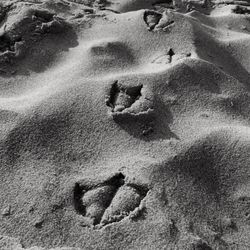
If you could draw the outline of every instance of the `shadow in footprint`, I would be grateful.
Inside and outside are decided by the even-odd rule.
[[[124,130],[134,137],[147,141],[161,139],[179,138],[175,134],[170,131],[169,124],[173,121],[172,115],[170,111],[167,106],[163,104],[159,97],[155,98],[152,92],[146,84],[127,85],[116,80],[114,83],[112,83],[106,95],[106,104],[109,108],[109,112],[113,118],[114,121]]]
[[[1,33],[0,38],[0,76],[5,77],[9,77],[15,75],[27,75],[31,70],[38,73],[42,72],[52,65],[52,64],[60,54],[78,45],[77,39],[78,39],[77,35],[72,26],[63,19],[55,15],[54,13],[47,10],[35,9],[31,8],[23,12],[16,14],[16,21],[5,28],[4,32]]]

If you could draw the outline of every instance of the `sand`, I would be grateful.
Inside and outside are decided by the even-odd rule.
[[[194,0],[189,1],[181,0],[31,0],[2,0],[0,4],[0,110],[0,250],[39,250],[118,249],[250,249],[250,95],[250,1]]]

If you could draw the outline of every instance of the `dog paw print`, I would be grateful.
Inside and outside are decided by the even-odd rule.
[[[115,118],[125,118],[125,120],[132,117],[137,117],[150,116],[153,112],[153,95],[147,86],[145,86],[142,84],[133,85],[129,86],[121,83],[116,80],[111,86],[106,96],[105,100],[106,104],[111,112],[109,113]]]
[[[144,13],[144,18],[143,16],[144,21],[146,24],[149,31],[157,31],[161,30],[167,32],[165,31],[170,31],[172,27],[173,27],[175,22],[173,13],[167,11],[162,14],[155,11],[150,10],[146,10]]]
[[[110,94],[106,101],[106,104],[111,108],[113,112],[120,112],[132,106],[132,104],[136,102],[142,96],[141,91],[143,86],[141,85],[129,87],[121,86],[123,85],[118,84],[118,81],[115,81],[113,85],[111,87]]]
[[[92,225],[102,227],[108,224],[118,222],[137,211],[142,201],[147,194],[148,188],[144,186],[140,186],[130,183],[126,183],[124,175],[120,173],[114,176],[108,180],[104,182],[94,186],[87,186],[77,183],[75,187],[74,194],[74,198],[75,208],[77,213],[89,219]]]

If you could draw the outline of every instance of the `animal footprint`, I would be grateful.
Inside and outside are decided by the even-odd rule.
[[[55,16],[55,14],[47,10],[43,9],[38,9],[30,8],[30,9],[22,11],[16,15],[15,21],[9,24],[4,26],[4,30],[0,33],[0,60],[7,61],[9,57],[17,57],[24,54],[25,50],[30,46],[32,42],[36,37],[40,36],[45,33],[56,33],[64,31],[66,26],[63,20]]]
[[[94,69],[100,71],[100,68],[104,70],[109,70],[114,67],[122,69],[129,66],[134,63],[134,56],[130,48],[124,43],[118,40],[110,39],[112,40],[103,39],[99,39],[101,40],[93,41],[88,48],[87,52],[89,55],[89,61],[88,63],[90,71]]]
[[[126,87],[118,84],[118,81],[115,81],[111,88],[110,95],[106,102],[107,105],[111,108],[113,112],[122,111],[127,108],[131,107],[133,103],[141,97],[141,93],[142,85],[129,87]]]
[[[90,219],[92,225],[98,225],[101,227],[111,223],[117,222],[128,216],[138,207],[139,207],[142,200],[146,195],[149,190],[145,187],[138,186],[124,182],[125,178],[123,174],[118,174],[103,183],[93,187],[87,187],[77,184],[74,191],[74,196],[75,208],[78,213]]]
[[[114,119],[122,119],[127,122],[129,118],[135,119],[146,119],[151,118],[154,112],[153,105],[154,101],[153,94],[148,87],[141,84],[133,85],[127,85],[119,83],[116,80],[107,90],[107,92],[105,100],[106,104],[110,109],[110,113]]]
[[[159,22],[162,17],[162,14],[159,13],[154,11],[145,11],[144,16],[144,21],[146,24],[149,30],[153,30],[155,27]]]
[[[165,31],[169,31],[170,29],[174,24],[174,15],[170,12],[165,12],[162,14],[154,11],[150,11],[148,10],[144,12],[144,21],[146,24],[148,28],[148,30],[153,31],[161,30]]]

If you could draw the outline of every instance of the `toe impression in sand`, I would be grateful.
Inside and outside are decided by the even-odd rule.
[[[97,226],[98,229],[108,224],[118,222],[128,216],[132,219],[141,213],[138,212],[144,208],[141,203],[147,194],[148,190],[147,187],[128,182],[126,180],[124,174],[119,173],[114,176],[100,184],[92,186],[87,185],[87,186],[77,183],[74,190],[74,201],[76,212],[89,219],[91,225]]]
[[[174,16],[172,12],[166,11],[162,14],[155,11],[147,10],[144,12],[144,16],[143,19],[147,26],[149,31],[159,31],[161,30],[167,32],[165,31],[170,31],[174,24]]]
[[[147,87],[142,84],[135,85],[129,86],[122,84],[116,81],[111,85],[109,92],[106,96],[105,101],[106,101],[106,105],[110,108],[110,112],[113,117],[122,116],[126,117],[129,116],[134,116],[147,115],[153,111],[153,99],[152,94]]]

